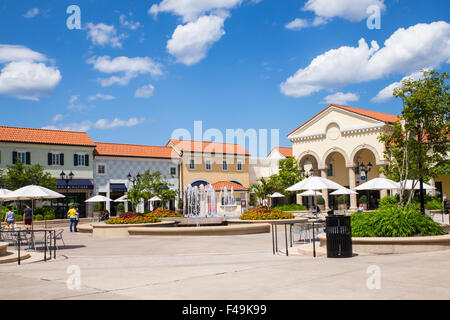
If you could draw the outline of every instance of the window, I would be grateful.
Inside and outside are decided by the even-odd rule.
[[[31,160],[30,162],[31,155],[30,157],[30,152],[20,151],[14,151],[12,154],[12,163],[14,164],[18,161],[25,164],[30,164]]]
[[[228,170],[228,164],[227,160],[224,159],[222,163],[222,170],[224,171]]]
[[[74,154],[74,166],[89,166],[89,155],[85,154]]]
[[[242,160],[237,160],[237,171],[242,171],[243,169],[243,164]]]
[[[97,169],[97,173],[101,175],[107,174],[106,173],[106,165],[104,164],[98,164]]]
[[[55,152],[53,153],[48,153],[48,164],[49,166],[54,165],[64,165],[64,154],[62,153]]]
[[[333,168],[333,164],[330,163],[327,169],[327,176],[332,176],[334,175]]]
[[[211,160],[210,159],[206,159],[205,162],[205,169],[207,170],[211,170],[212,168],[211,164]]]
[[[175,176],[176,176],[176,167],[171,167],[170,170],[170,175]]]
[[[189,169],[195,169],[195,163],[194,159],[189,159]]]

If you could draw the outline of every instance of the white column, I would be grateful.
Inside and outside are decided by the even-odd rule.
[[[435,182],[433,178],[429,180],[429,184],[433,187],[435,187]],[[436,189],[433,189],[430,191],[431,195],[436,196]]]
[[[107,184],[106,197],[109,198],[110,198],[110,182],[108,179]],[[107,208],[105,208],[109,213],[110,211],[110,202],[108,201],[106,201],[106,205],[105,207]]]
[[[356,187],[356,175],[353,167],[349,167],[348,169],[349,175],[349,185],[350,189],[352,189]],[[357,196],[356,194],[352,194],[351,196],[350,194],[350,210],[356,210],[357,208]]]
[[[322,197],[324,198],[325,202],[325,211],[328,211],[329,209],[328,194],[328,190],[326,189],[322,189]],[[321,169],[321,177],[326,178],[327,178],[327,173],[326,169]]]
[[[382,198],[386,196],[387,196],[387,191],[385,188],[384,190],[380,190],[380,198]],[[386,178],[386,176],[382,173],[381,172],[379,176],[382,178]]]

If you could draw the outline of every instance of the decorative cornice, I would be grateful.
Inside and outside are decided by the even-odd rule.
[[[385,124],[377,124],[375,125],[359,127],[356,127],[345,129],[340,130],[341,134],[346,136],[356,134],[364,133],[375,132],[379,131],[384,128]],[[319,132],[312,134],[299,136],[291,138],[290,139],[291,142],[296,142],[300,141],[311,140],[324,139],[326,136],[326,132]]]

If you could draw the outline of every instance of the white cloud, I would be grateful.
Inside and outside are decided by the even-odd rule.
[[[103,118],[98,120],[94,122],[90,120],[86,120],[78,123],[74,122],[70,123],[66,123],[58,125],[51,125],[43,127],[43,129],[63,130],[70,131],[87,131],[91,129],[109,129],[121,127],[132,127],[138,125],[143,122],[146,118],[140,118],[132,117],[127,120],[123,120],[117,117],[111,120]]]
[[[325,97],[322,103],[331,104],[340,104],[344,105],[348,103],[349,102],[354,102],[358,101],[360,97],[357,94],[349,92],[350,93],[337,92],[337,93],[329,95]]]
[[[309,25],[308,21],[305,19],[303,19],[297,18],[285,25],[285,28],[293,30],[299,30],[303,28],[308,27]]]
[[[127,20],[127,16],[125,14],[121,14],[119,18],[120,22],[120,23],[122,26],[131,30],[135,30],[140,27],[142,26],[140,22],[135,22],[131,20]]]
[[[0,72],[0,94],[11,96],[21,99],[38,101],[41,96],[45,96],[51,93],[56,86],[60,81],[62,77],[59,70],[54,67],[49,67],[42,63],[38,63],[27,61],[14,61],[7,64]]]
[[[307,27],[316,26],[324,24],[325,24],[329,21],[325,18],[321,17],[315,17],[315,19],[311,22],[305,19],[303,19],[297,18],[290,22],[285,25],[285,28],[292,30],[300,30]]]
[[[371,101],[374,102],[383,102],[392,98],[393,98],[393,90],[401,86],[402,82],[403,81],[409,78],[410,79],[415,81],[421,79],[423,75],[422,71],[418,71],[411,74],[402,78],[399,82],[395,82],[386,87],[379,92]],[[423,69],[428,71],[428,68]]]
[[[104,56],[100,57],[92,57],[86,62],[93,65],[95,69],[101,72],[109,74],[118,73],[123,73],[119,76],[114,75],[108,78],[103,78],[97,79],[103,87],[110,86],[114,84],[123,85],[127,85],[130,80],[141,74],[149,74],[153,76],[158,76],[163,74],[162,67],[159,63],[154,62],[150,57],[140,57],[130,58],[122,56],[112,59],[108,56]]]
[[[88,98],[89,101],[94,101],[99,99],[104,100],[113,100],[117,98],[113,96],[105,94],[97,93],[97,94]]]
[[[154,86],[150,84],[149,85],[145,85],[137,89],[135,93],[135,97],[138,98],[148,98],[152,96],[153,96],[154,90]]]
[[[117,35],[117,31],[113,25],[107,25],[103,23],[96,24],[88,23],[86,27],[88,31],[87,32],[87,38],[90,39],[93,44],[102,46],[109,45],[114,48],[117,47],[122,48],[122,43],[121,41],[125,38],[124,34]]]
[[[357,22],[363,20],[368,17],[367,8],[372,5],[378,5],[383,12],[387,8],[384,4],[384,0],[308,0],[308,2],[304,5],[303,10],[306,11],[312,11],[319,17],[330,19],[334,17],[339,17],[353,22]]]
[[[445,62],[450,62],[450,24],[443,21],[426,24],[418,24],[407,29],[401,28],[394,32],[384,43],[384,47],[380,48],[376,41],[372,41],[370,48],[364,38],[360,39],[357,47],[344,46],[337,49],[330,50],[314,58],[306,68],[299,70],[280,85],[281,92],[286,95],[296,97],[306,96],[322,90],[331,90],[339,88],[351,83],[358,83],[378,79],[394,73],[406,74],[427,67],[434,68]]]
[[[52,119],[53,122],[57,122],[63,119],[64,117],[64,115],[62,114],[56,114]]]
[[[207,13],[218,15],[226,14],[229,10],[238,5],[243,1],[241,0],[168,0],[164,0],[159,4],[153,4],[147,13],[157,16],[161,12],[169,12],[182,17],[183,22],[190,22],[195,20]]]
[[[198,20],[182,25],[178,25],[173,34],[171,39],[168,41],[167,46],[169,53],[176,57],[177,61],[189,66],[198,62],[205,57],[210,47],[222,37],[225,33],[223,29],[224,22],[224,18],[212,15],[208,16],[201,16]]]
[[[82,103],[76,103],[79,99],[80,96],[78,95],[71,95],[69,99],[69,104],[67,107],[67,109],[71,110],[75,110],[80,111],[88,108],[88,106]]]
[[[40,10],[37,8],[31,8],[33,9],[29,9],[23,16],[23,17],[28,18],[32,18],[36,16],[40,13]]]
[[[19,45],[12,45],[0,44],[0,63],[15,61],[45,61],[47,60],[46,56],[38,52],[32,50],[26,47]]]

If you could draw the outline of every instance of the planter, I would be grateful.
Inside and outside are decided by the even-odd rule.
[[[450,249],[450,234],[437,236],[398,237],[352,237],[352,243],[353,251],[357,253],[384,254],[413,253],[433,251],[446,250]],[[317,237],[319,238],[321,247],[326,247],[326,234],[322,234]]]

